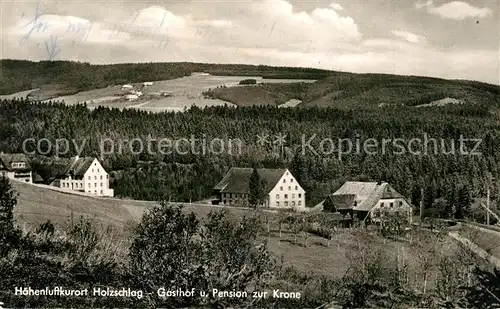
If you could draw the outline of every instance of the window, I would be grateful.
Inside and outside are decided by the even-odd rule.
[[[94,169],[92,169],[92,174],[94,171]]]
[[[289,206],[288,205],[288,201],[285,201],[284,204],[285,207]]]
[[[380,206],[382,209],[384,207],[384,203],[381,203]]]
[[[286,179],[283,179],[283,183],[286,183]]]
[[[292,201],[292,206],[295,206],[295,201]]]
[[[357,205],[357,201],[354,201],[354,207],[358,206]]]
[[[393,208],[394,204],[392,201],[390,204],[390,208]]]
[[[281,191],[283,191],[283,187],[281,185],[280,190]]]
[[[291,190],[291,186],[288,186],[288,190]]]
[[[295,186],[295,190],[298,190],[298,186]]]
[[[299,192],[298,197],[301,198],[302,196],[301,192],[300,194]]]
[[[97,190],[94,190],[94,194],[97,194]]]
[[[89,183],[89,189],[91,187],[91,183]]]
[[[399,206],[402,207],[403,206],[403,202],[401,201],[399,201]]]
[[[230,198],[232,198],[232,194],[230,192],[229,197]]]
[[[276,194],[276,199],[279,199],[279,194]]]
[[[223,200],[223,204],[226,204],[226,200]]]
[[[102,174],[100,177],[100,180],[104,179],[103,178]]]
[[[293,198],[295,198],[295,194],[293,192],[292,197]]]
[[[88,180],[92,179],[91,178],[91,176],[88,176]]]
[[[103,194],[103,190],[101,190],[100,193]]]
[[[108,175],[107,173],[106,178],[109,179],[109,174]]]
[[[286,173],[287,177],[289,174],[287,171]]]
[[[278,200],[276,203],[276,207],[279,207],[280,206],[280,202]]]
[[[298,206],[301,206],[301,200],[298,201]]]
[[[292,179],[291,177],[290,182],[293,183],[293,178]]]
[[[103,187],[103,183],[102,182],[100,183],[101,187]]]
[[[96,182],[94,187],[97,187],[97,183]]]
[[[288,197],[287,193],[286,195],[285,193],[284,198],[287,199]]]
[[[98,174],[99,173],[99,169],[97,169]]]

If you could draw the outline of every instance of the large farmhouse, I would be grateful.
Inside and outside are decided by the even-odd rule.
[[[29,183],[33,183],[33,176],[30,165],[29,161],[26,155],[22,154],[6,154],[0,153],[0,174],[7,178],[20,180]]]
[[[77,156],[70,159],[70,161],[62,175],[59,175],[52,185],[65,189],[84,192],[98,196],[114,196],[114,190],[109,188],[109,175],[96,158],[88,157],[81,158]]]
[[[265,201],[261,206],[275,208],[288,208],[305,209],[305,191],[300,185],[288,169],[269,169],[263,168],[257,170],[259,177],[264,183],[264,192],[266,196]],[[214,187],[214,191],[220,204],[225,205],[231,205],[248,206],[250,178],[254,169],[250,168],[231,168],[222,180]]]
[[[356,218],[362,221],[375,222],[380,222],[392,214],[398,213],[404,216],[411,224],[412,216],[412,208],[406,199],[386,182],[346,182],[335,192],[327,197],[322,203],[324,211],[331,212],[338,212],[350,218]]]

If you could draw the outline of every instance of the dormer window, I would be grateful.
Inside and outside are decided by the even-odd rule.
[[[12,165],[12,168],[24,168],[26,167],[26,163],[24,162],[14,162],[10,165]]]

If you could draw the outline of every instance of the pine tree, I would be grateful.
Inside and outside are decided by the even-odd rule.
[[[463,219],[468,212],[469,212],[470,208],[472,202],[469,189],[465,184],[464,186],[462,186],[458,192],[458,197],[457,206],[455,212],[455,218],[458,219]]]
[[[17,204],[17,197],[7,177],[0,176],[0,245],[0,256],[6,254],[12,247],[16,246],[19,240],[20,236],[20,231],[14,227],[13,211],[14,208]]]
[[[252,173],[250,177],[249,186],[249,201],[250,205],[254,206],[255,208],[262,203],[265,195],[264,190],[263,181],[262,181],[258,172],[256,168],[254,166]]]

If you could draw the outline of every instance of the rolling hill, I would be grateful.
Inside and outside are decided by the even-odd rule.
[[[264,78],[295,79],[314,79],[316,83],[269,84],[213,89],[205,93],[206,96],[230,102],[239,106],[260,105],[280,105],[292,99],[302,100],[302,107],[316,106],[352,109],[359,108],[374,108],[397,105],[420,106],[444,99],[462,101],[466,104],[477,104],[492,107],[500,107],[500,86],[480,82],[461,80],[447,80],[437,78],[383,74],[363,74],[329,71],[319,69],[228,64],[180,63],[145,63],[102,65],[65,61],[45,61],[35,62],[19,60],[0,60],[0,68],[2,72],[0,79],[0,95],[9,94],[38,88],[42,90],[40,98],[44,100],[94,89],[104,88],[125,83],[134,83],[152,80],[167,80],[187,76],[195,72],[205,72],[213,75],[238,76],[260,76]]]
[[[183,62],[179,63],[130,63],[103,65],[92,65],[88,63],[69,61],[41,61],[37,62],[21,60],[6,60],[0,60],[0,95],[5,95],[37,88],[46,89],[47,95],[41,94],[42,100],[94,89],[105,88],[111,85],[121,85],[127,83],[141,83],[145,81],[151,81],[166,80],[184,77],[196,72],[205,72],[212,75],[225,76],[260,76],[267,78],[310,79],[314,80],[326,76],[329,72],[325,70],[302,68],[278,67],[232,64],[211,64]]]
[[[312,84],[290,84],[286,86],[269,84],[260,87],[246,86],[246,87],[214,89],[209,95],[241,106],[254,105],[255,97],[262,98],[261,105],[277,105],[282,104],[291,99],[297,99],[304,102],[298,106],[306,107],[313,106],[351,109],[362,108],[374,108],[399,105],[410,106],[420,106],[444,99],[460,101],[464,103],[492,107],[500,108],[500,86],[477,82],[457,80],[447,80],[435,78],[411,76],[404,76],[381,74],[370,74],[332,73]]]

